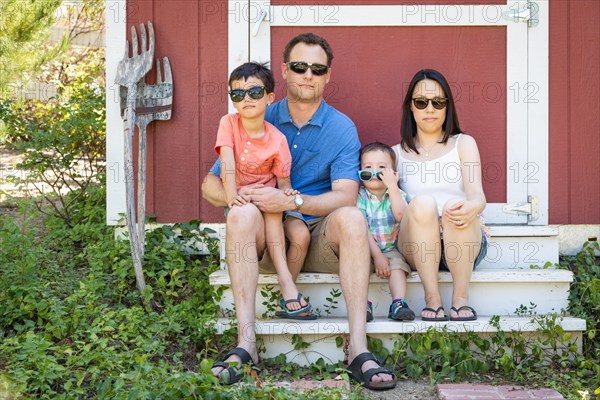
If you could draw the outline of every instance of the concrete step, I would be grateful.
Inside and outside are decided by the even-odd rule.
[[[515,315],[518,308],[535,306],[534,311],[540,314],[560,311],[567,308],[569,286],[573,278],[572,271],[553,269],[499,269],[477,270],[473,272],[470,288],[470,304],[480,315],[497,315],[506,316]],[[345,317],[347,312],[343,294],[333,300],[337,303],[325,300],[337,291],[341,291],[338,274],[329,274],[301,273],[297,281],[299,291],[309,298],[313,308],[324,316]],[[370,278],[369,291],[369,298],[373,303],[375,317],[386,317],[391,299],[387,281],[372,274]],[[257,317],[267,313],[269,302],[260,292],[265,290],[273,292],[278,290],[276,274],[260,274],[256,299]],[[423,289],[418,274],[413,271],[408,280],[407,301],[416,314],[425,306]],[[210,283],[215,286],[225,286],[225,290],[219,304],[223,310],[233,310],[233,299],[228,272],[223,269],[210,275]],[[447,311],[451,305],[452,281],[450,272],[439,272],[440,291]],[[324,313],[329,309],[329,314]]]
[[[347,318],[336,318],[328,317],[310,321],[295,321],[284,319],[257,319],[255,328],[258,336],[264,343],[265,352],[260,356],[264,358],[272,358],[281,354],[286,354],[288,360],[304,366],[316,362],[321,356],[326,362],[333,363],[344,360],[344,353],[342,348],[337,347],[335,338],[343,337],[349,333]],[[381,339],[384,345],[388,350],[392,351],[395,337],[399,334],[412,334],[425,332],[431,328],[440,330],[445,328],[449,331],[458,333],[473,332],[484,335],[499,331],[490,321],[491,316],[480,315],[477,321],[461,322],[426,322],[419,319],[411,322],[399,322],[381,318],[377,318],[366,325],[367,335],[374,339]],[[540,329],[539,324],[532,322],[532,317],[500,317],[499,322],[500,331],[536,334]],[[571,317],[563,317],[557,321],[564,331],[571,333],[571,341],[581,345],[581,336],[586,327],[585,320]],[[227,318],[219,318],[216,324],[217,333],[221,334],[232,327],[234,320]],[[303,341],[311,344],[304,351],[294,351],[293,339],[294,335],[299,335]]]

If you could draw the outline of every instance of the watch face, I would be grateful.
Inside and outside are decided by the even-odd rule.
[[[297,206],[301,206],[303,203],[303,199],[300,195],[296,195],[294,201],[295,199],[295,203]]]

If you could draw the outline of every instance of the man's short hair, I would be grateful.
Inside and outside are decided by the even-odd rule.
[[[274,76],[271,70],[266,65],[255,62],[247,62],[234,69],[230,75],[228,82],[230,89],[233,81],[239,80],[246,80],[251,77],[255,77],[261,80],[265,88],[266,93],[273,93],[275,85]]]
[[[321,47],[325,52],[327,56],[327,65],[330,66],[334,57],[333,52],[328,42],[323,38],[313,33],[303,33],[296,36],[289,41],[285,47],[283,54],[283,59],[285,63],[291,61],[289,58],[292,50],[297,44],[302,43],[309,45],[317,45]],[[306,61],[304,60],[293,60],[296,61]]]
[[[372,151],[381,151],[388,154],[391,158],[392,162],[392,168],[396,168],[396,155],[393,149],[388,145],[378,141],[376,141],[363,146],[360,150],[359,155],[359,160],[362,160],[362,156],[366,153]]]

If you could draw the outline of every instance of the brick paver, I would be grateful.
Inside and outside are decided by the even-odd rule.
[[[499,386],[483,385],[461,384],[437,384],[436,389],[440,400],[482,400],[486,399],[495,400],[502,400],[506,399],[513,400],[530,400],[534,399],[555,400],[563,399],[565,398],[553,389],[531,389],[515,386]]]

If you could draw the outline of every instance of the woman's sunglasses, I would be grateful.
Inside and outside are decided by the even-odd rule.
[[[359,178],[361,181],[366,182],[370,181],[374,178],[378,180],[378,181],[382,181],[382,171],[361,170],[358,171]]]
[[[327,65],[319,64],[315,64],[299,61],[295,61],[291,62],[287,62],[286,64],[291,71],[298,74],[303,74],[310,68],[313,74],[317,76],[321,76],[327,73],[329,68]]]
[[[447,98],[435,98],[431,99],[423,98],[413,98],[412,100],[415,107],[420,110],[426,109],[430,101],[431,102],[434,108],[438,110],[441,110],[445,108],[447,104]]]
[[[258,100],[264,97],[265,91],[264,86],[256,86],[246,90],[240,89],[230,90],[228,93],[232,101],[236,103],[243,101],[247,93],[251,99]]]

